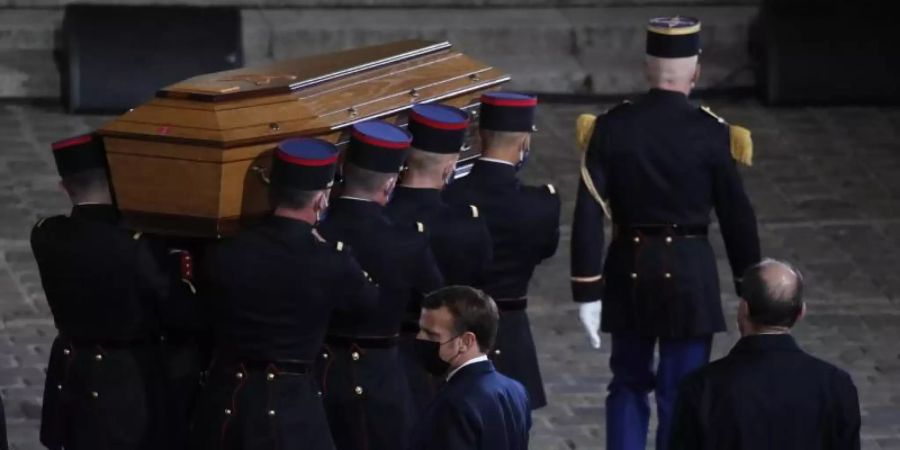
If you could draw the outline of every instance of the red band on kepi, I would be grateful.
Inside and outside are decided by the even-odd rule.
[[[326,189],[333,183],[338,155],[338,148],[333,144],[323,140],[311,138],[292,138],[281,142],[276,150],[272,168],[271,184],[276,187],[310,191]]]
[[[487,130],[513,132],[529,132],[533,130],[537,101],[537,97],[529,95],[511,92],[498,91],[483,94],[481,98],[481,108],[480,127]]]
[[[410,119],[408,129],[413,136],[412,147],[416,149],[431,153],[448,154],[458,153],[463,145],[469,124],[469,114],[462,110],[447,105],[435,104],[424,104],[415,106],[410,113]]]
[[[350,142],[347,151],[347,162],[362,168],[384,173],[397,173],[405,161],[412,138],[408,132],[392,124],[382,121],[369,121],[355,124],[352,129]]]

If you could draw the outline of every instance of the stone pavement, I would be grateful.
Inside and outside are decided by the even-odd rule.
[[[900,111],[895,108],[829,108],[765,109],[752,100],[709,102],[723,117],[753,129],[757,154],[755,166],[743,171],[747,188],[758,212],[765,255],[793,260],[806,274],[810,315],[796,331],[802,347],[852,372],[863,403],[863,449],[900,449],[900,271]],[[48,143],[98,125],[103,118],[66,116],[56,108],[0,103],[0,351],[0,389],[6,406],[11,443],[15,449],[36,449],[44,366],[54,331],[28,242],[29,227],[40,216],[65,212],[69,208],[57,185]],[[562,241],[558,254],[539,269],[532,287],[531,315],[551,406],[536,412],[532,447],[537,450],[602,449],[605,384],[609,381],[607,340],[599,352],[589,348],[576,319],[576,306],[570,300],[568,277],[568,244],[577,175],[577,160],[572,141],[573,120],[580,111],[598,111],[604,106],[543,105],[533,155],[524,175],[532,182],[554,182],[564,201]],[[712,239],[717,249],[726,309],[731,316],[737,306],[719,236],[714,232]],[[737,338],[733,331],[717,337],[713,357],[723,355]]]

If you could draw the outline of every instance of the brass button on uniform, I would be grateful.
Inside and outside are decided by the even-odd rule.
[[[501,354],[501,350],[499,349],[495,349],[494,352],[495,355],[499,355]]]
[[[60,390],[60,392],[63,388],[64,387],[60,384],[57,385],[57,390]]]
[[[242,379],[244,375],[242,372],[237,372],[235,375],[236,378],[238,379]]]
[[[360,358],[360,354],[357,352],[355,351],[351,353],[351,357],[353,361],[358,361]]]
[[[328,359],[329,356],[328,353],[323,353],[322,356],[323,359]]]
[[[635,244],[639,244],[640,242],[640,237],[635,236],[633,239],[633,240]]]
[[[668,272],[667,271],[664,275],[665,278],[668,279],[672,278],[672,274]]]
[[[276,415],[276,411],[274,410],[269,410],[268,413],[269,416],[274,416]]]
[[[673,238],[670,236],[669,236],[665,238],[665,242],[668,244],[671,244],[673,242]]]
[[[66,347],[63,351],[64,355],[70,355],[71,351],[67,348]]]
[[[231,415],[233,410],[225,408],[224,413],[227,415]]]
[[[362,387],[360,386],[356,386],[354,390],[354,392],[358,395],[362,395],[364,391]]]
[[[103,360],[103,355],[98,353],[98,354],[95,355],[95,360],[98,361],[98,362]]]
[[[270,381],[274,380],[275,376],[275,374],[273,373],[268,373],[266,377],[268,381],[269,380]]]
[[[95,399],[99,398],[99,393],[96,391],[92,391],[91,394],[91,396]]]
[[[631,278],[634,279],[638,278],[637,277],[637,273],[633,272],[631,274]]]

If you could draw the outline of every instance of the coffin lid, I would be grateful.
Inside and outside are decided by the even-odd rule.
[[[105,136],[226,148],[274,142],[292,136],[309,136],[329,134],[361,121],[393,115],[420,103],[439,101],[462,96],[506,82],[510,78],[505,73],[453,50],[448,42],[410,40],[279,62],[267,65],[200,75],[161,89],[154,98],[104,125],[99,132]]]

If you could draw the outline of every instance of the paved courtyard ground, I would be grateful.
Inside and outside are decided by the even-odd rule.
[[[809,317],[795,331],[803,348],[850,371],[860,391],[863,419],[863,449],[900,449],[900,196],[900,108],[824,108],[768,109],[751,100],[715,100],[708,102],[719,115],[753,130],[757,163],[742,174],[758,215],[764,255],[793,261],[805,272]],[[41,448],[37,441],[42,387],[49,345],[55,333],[28,242],[29,230],[38,217],[67,212],[67,201],[58,188],[48,143],[98,126],[104,118],[63,115],[58,107],[0,103],[0,390],[5,404],[12,448],[20,450]],[[609,380],[607,339],[599,352],[588,348],[569,295],[568,250],[578,161],[573,142],[573,124],[578,112],[601,111],[610,105],[558,105],[542,105],[533,156],[524,174],[530,182],[555,183],[564,202],[562,240],[558,254],[539,269],[532,284],[530,312],[551,405],[535,413],[532,448],[536,450],[603,449],[605,386]],[[720,236],[713,232],[712,239],[717,250],[726,311],[732,318],[736,307]],[[714,358],[726,353],[737,337],[733,329],[715,338]]]

